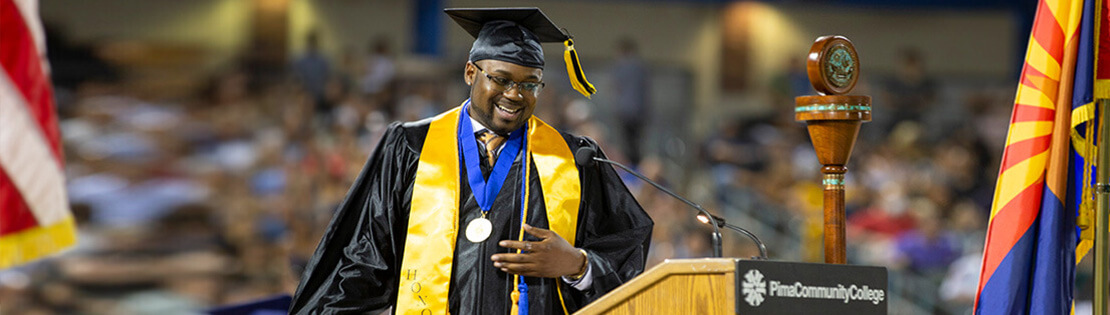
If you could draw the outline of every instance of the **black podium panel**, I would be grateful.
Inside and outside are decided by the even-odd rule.
[[[887,314],[887,270],[883,267],[751,260],[738,260],[736,268],[736,314]]]

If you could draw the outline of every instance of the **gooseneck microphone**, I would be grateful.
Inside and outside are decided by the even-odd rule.
[[[724,227],[745,235],[753,241],[758,247],[760,254],[760,256],[752,258],[758,258],[764,260],[768,260],[765,244],[756,236],[752,233],[738,226],[727,223],[725,219],[723,218],[712,215],[708,217],[703,214],[699,214],[697,217],[700,222],[705,223],[711,223],[711,221],[715,221],[720,227]]]
[[[587,166],[594,166],[594,161],[607,163],[618,167],[648,183],[667,194],[681,201],[697,210],[711,221],[713,228],[712,239],[713,257],[722,257],[721,235],[719,229],[717,218],[697,204],[690,201],[649,179],[645,176],[617,162],[595,156],[597,155],[596,149],[586,146],[582,146],[575,153],[575,160],[578,165]]]

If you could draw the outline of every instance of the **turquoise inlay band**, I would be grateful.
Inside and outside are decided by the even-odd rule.
[[[844,181],[843,179],[833,178],[826,178],[824,179],[823,180],[823,185],[831,185],[842,186],[844,185]]]
[[[834,104],[829,104],[827,105],[811,105],[798,107],[794,107],[796,112],[819,111],[871,111],[871,105],[856,105]]]

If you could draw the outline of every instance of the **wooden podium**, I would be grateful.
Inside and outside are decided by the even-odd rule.
[[[705,259],[693,259],[667,260],[612,291],[605,296],[581,309],[574,314],[735,314],[734,306],[736,299],[736,263],[734,259],[724,258],[707,258]],[[707,303],[707,301],[722,301],[722,303]]]
[[[853,314],[887,314],[887,271],[884,267],[790,262],[728,258],[704,258],[667,260],[582,308],[574,314]]]

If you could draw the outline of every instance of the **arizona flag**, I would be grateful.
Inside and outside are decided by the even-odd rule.
[[[63,160],[55,108],[45,55],[45,41],[38,15],[37,3],[33,0],[0,0],[0,92],[0,269],[27,262],[59,251],[74,244],[76,240],[75,225],[64,189]]]
[[[1095,151],[1096,117],[1092,96],[1096,34],[1092,21],[1097,17],[1095,7],[1105,6],[1106,0],[1041,0],[1037,9],[1013,110],[1007,141],[992,207],[975,309],[976,314],[1071,314],[1075,265],[1090,249],[1090,214],[1094,203],[1092,189]]]

